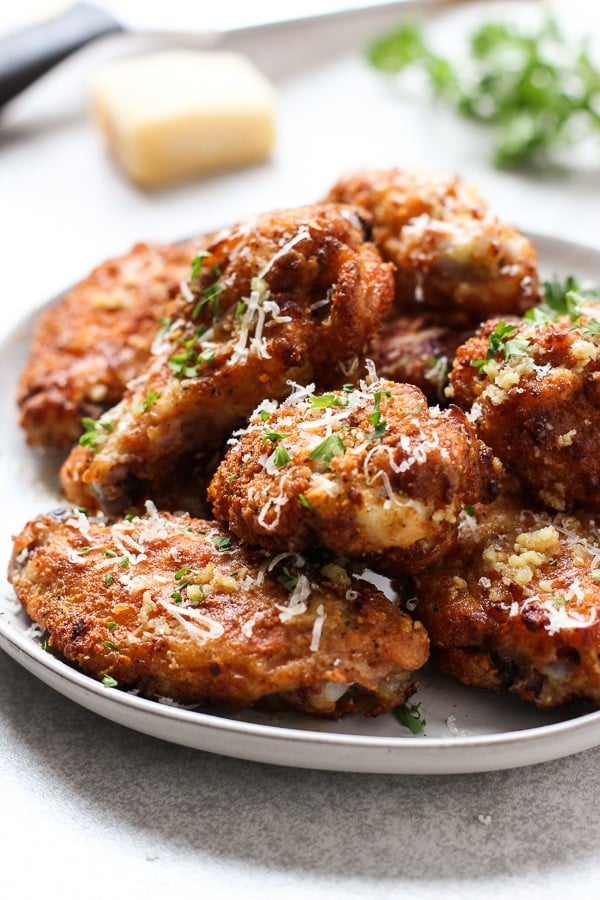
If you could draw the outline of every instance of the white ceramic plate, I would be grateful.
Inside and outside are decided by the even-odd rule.
[[[420,688],[415,698],[427,723],[423,733],[414,737],[390,715],[371,720],[351,716],[335,723],[290,713],[276,718],[251,711],[235,714],[197,711],[150,701],[119,690],[106,688],[42,650],[37,639],[28,633],[31,622],[16,606],[7,587],[6,598],[0,598],[0,647],[30,672],[67,697],[110,720],[164,740],[235,757],[285,765],[357,772],[435,774],[483,771],[527,765],[564,756],[600,744],[600,711],[581,715],[575,707],[544,713],[511,696],[496,696],[463,687],[430,669],[420,674]],[[4,486],[0,516],[0,563],[5,571],[10,551],[10,533],[20,529],[27,519],[62,504],[57,481],[58,458],[50,454],[39,454],[27,448],[15,420],[14,386],[25,361],[34,317],[30,316],[0,344],[0,423],[0,483]],[[540,258],[541,269],[547,276],[573,274],[583,281],[600,282],[600,252],[551,238],[534,236]]]

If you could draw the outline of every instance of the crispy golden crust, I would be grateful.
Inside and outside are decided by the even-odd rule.
[[[440,314],[431,313],[419,316],[413,315],[400,316],[385,323],[373,342],[368,353],[381,377],[392,381],[416,385],[432,404],[445,400],[444,390],[447,384],[449,371],[457,349],[470,336],[463,329],[447,324]]]
[[[413,581],[417,604],[415,615],[425,624],[443,668],[464,683],[497,691],[508,689],[540,707],[553,707],[581,697],[600,703],[600,583],[592,573],[600,571],[600,530],[591,517],[541,513],[523,507],[523,499],[506,493],[490,507],[477,507],[474,516],[463,515],[458,545],[453,554]]]
[[[217,471],[208,490],[215,516],[245,541],[269,548],[301,551],[319,545],[344,556],[365,560],[391,575],[420,570],[452,549],[456,536],[458,514],[464,504],[493,499],[496,487],[491,454],[475,435],[464,414],[455,406],[445,412],[428,408],[423,394],[416,387],[384,381],[375,381],[351,392],[336,392],[311,399],[310,390],[302,390],[273,412],[273,404],[262,404]]]
[[[279,560],[238,545],[212,522],[160,513],[150,507],[150,515],[111,525],[67,511],[34,519],[15,539],[10,576],[19,599],[30,616],[49,632],[49,647],[95,677],[111,676],[123,687],[136,688],[149,697],[162,695],[186,702],[205,701],[244,707],[268,700],[331,718],[358,709],[373,715],[401,704],[412,691],[411,672],[423,665],[429,653],[426,631],[367,582],[354,580],[339,566],[321,569],[298,558]]]
[[[136,376],[147,362],[152,342],[170,301],[177,295],[181,280],[189,275],[191,260],[202,243],[202,238],[171,246],[138,244],[128,254],[101,264],[61,300],[44,312],[36,324],[28,362],[20,378],[18,394],[21,424],[31,445],[69,448],[82,432],[81,417],[96,418],[120,400],[127,383]]]
[[[575,325],[568,316],[545,325],[510,320],[515,329],[507,338],[511,343],[501,347],[485,365],[473,366],[474,361],[486,359],[490,336],[498,327],[497,319],[485,323],[477,334],[459,349],[450,378],[450,394],[461,407],[468,410],[480,437],[491,447],[507,468],[525,484],[542,503],[556,510],[569,510],[579,506],[600,510],[600,450],[597,439],[600,428],[600,340],[586,331],[590,318],[583,315]],[[510,352],[515,340],[524,344],[514,353]]]
[[[531,242],[512,227],[491,214],[476,189],[453,176],[393,168],[386,170],[366,170],[341,179],[329,193],[328,200],[355,204],[364,208],[373,216],[373,238],[384,258],[396,264],[396,300],[402,309],[414,312],[424,308],[461,311],[474,324],[494,314],[521,314],[539,300],[539,286],[536,254]]]
[[[342,368],[362,352],[391,305],[393,290],[391,266],[382,263],[375,246],[364,242],[363,222],[351,208],[328,205],[262,214],[223,233],[212,244],[199,277],[183,292],[172,327],[158,347],[143,375],[127,390],[123,403],[107,414],[108,428],[100,426],[95,448],[77,448],[63,470],[62,482],[68,497],[79,503],[82,491],[97,499],[105,510],[119,511],[141,491],[140,482],[157,480],[165,461],[181,453],[217,447],[266,395],[282,399],[289,391],[289,378],[305,383],[315,378],[324,386],[340,380]]]

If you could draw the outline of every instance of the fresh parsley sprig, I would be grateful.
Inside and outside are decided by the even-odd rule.
[[[416,22],[405,24],[377,40],[368,49],[368,59],[376,69],[389,74],[399,73],[410,67],[417,67],[424,71],[433,93],[470,119],[491,125],[495,128],[494,162],[498,167],[545,166],[555,161],[557,149],[579,145],[584,138],[600,136],[600,73],[583,44],[571,46],[551,19],[537,27],[526,32],[509,22],[490,22],[478,28],[469,38],[469,63],[460,65],[437,54],[428,45],[421,26]]]
[[[502,351],[505,362],[514,356],[521,356],[525,354],[529,346],[529,340],[519,337],[512,337],[516,331],[516,326],[500,321],[492,332],[489,337],[488,348],[486,355],[483,359],[479,359],[471,361],[471,366],[476,368],[485,373],[487,365],[493,360],[498,352]]]
[[[424,728],[426,724],[426,720],[421,717],[420,710],[420,704],[406,704],[406,703],[393,710],[394,714],[399,723],[408,728],[415,735],[420,733]]]

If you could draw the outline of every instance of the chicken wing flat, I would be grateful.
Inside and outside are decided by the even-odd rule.
[[[122,509],[140,489],[140,481],[155,481],[166,461],[182,453],[217,447],[267,394],[281,400],[289,392],[288,379],[304,383],[315,380],[324,386],[341,380],[346,366],[352,366],[377,330],[393,299],[392,266],[383,263],[374,245],[365,242],[364,221],[349,207],[323,205],[262,214],[221,234],[193,264],[191,281],[185,285],[169,331],[159,340],[147,369],[128,389],[121,404],[106,414],[92,429],[65,465],[62,482],[68,497],[79,505],[88,494],[110,512]]]
[[[464,504],[493,499],[496,486],[491,453],[477,438],[465,416],[456,406],[446,411],[427,407],[426,398],[416,387],[378,380],[375,376],[357,389],[348,384],[345,390],[315,396],[310,388],[299,390],[280,406],[267,402],[260,406],[215,474],[208,492],[215,516],[243,540],[268,548],[300,552],[319,545],[337,554],[365,561],[390,575],[420,570],[451,550],[456,540],[458,515]]]
[[[536,253],[531,242],[511,226],[492,215],[476,189],[451,175],[393,168],[386,170],[366,170],[341,179],[328,194],[328,200],[354,204],[368,210],[373,218],[373,237],[384,258],[393,262],[397,268],[396,279],[397,301],[401,309],[413,312],[428,308],[463,312],[466,321],[475,324],[493,315],[521,314],[539,300],[539,289]]]
[[[107,684],[137,689],[149,697],[163,696],[186,702],[213,702],[243,707],[265,702],[331,717],[358,710],[375,715],[403,703],[414,689],[411,674],[428,659],[427,633],[371,584],[352,578],[341,565],[313,566],[297,555],[276,557],[240,546],[212,522],[160,513],[149,503],[147,515],[111,524],[68,510],[31,520],[16,538],[9,574],[19,599],[32,619],[49,632],[48,647]]]
[[[192,259],[202,243],[202,238],[172,246],[138,244],[126,255],[103,263],[56,304],[43,313],[36,325],[28,361],[20,379],[18,394],[20,421],[30,444],[69,449],[82,433],[82,417],[96,419],[121,399],[126,385],[147,364],[153,340],[170,301],[178,294],[181,281],[189,275]]]
[[[395,382],[413,384],[419,388],[433,404],[444,401],[449,372],[457,349],[471,335],[460,328],[449,325],[438,312],[419,316],[411,315],[399,316],[385,323],[369,348],[369,355],[381,377]]]
[[[451,555],[414,580],[415,597],[409,605],[428,630],[442,668],[463,683],[496,691],[508,690],[541,707],[552,707],[580,697],[600,703],[600,536],[599,524],[587,515],[552,514],[526,509],[521,498],[504,494],[495,504],[463,513],[458,546]]]
[[[541,502],[553,509],[564,511],[580,506],[600,510],[600,451],[597,438],[600,428],[600,320],[582,314],[574,321],[570,315],[547,321],[488,321],[458,352],[450,378],[449,394],[469,415],[480,436],[494,451],[509,471],[522,481]]]

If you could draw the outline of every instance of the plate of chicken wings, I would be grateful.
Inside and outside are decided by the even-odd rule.
[[[91,710],[140,731],[201,749],[281,764],[371,772],[468,772],[530,764],[591,747],[600,742],[600,531],[594,516],[600,505],[599,405],[600,303],[593,286],[600,270],[599,252],[549,238],[525,236],[490,212],[476,188],[455,176],[400,169],[362,171],[342,178],[322,201],[302,207],[264,212],[220,231],[166,246],[143,244],[106,264],[19,327],[0,347],[3,384],[18,383],[17,414],[13,392],[4,392],[1,464],[7,495],[2,530],[12,592],[1,604],[0,646],[45,682]]]

